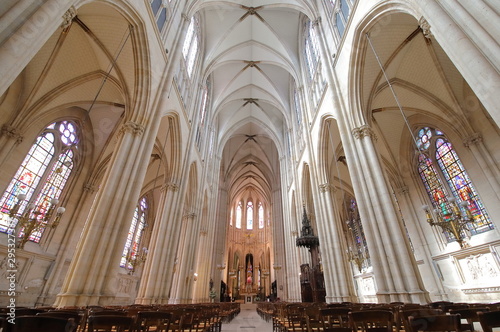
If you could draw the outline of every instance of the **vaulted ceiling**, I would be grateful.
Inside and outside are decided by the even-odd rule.
[[[212,118],[219,129],[219,146],[223,149],[222,168],[223,180],[229,188],[231,199],[238,199],[248,190],[256,190],[270,202],[270,194],[280,180],[279,161],[279,151],[283,151],[284,131],[291,123],[290,92],[295,80],[300,76],[299,68],[299,39],[304,15],[308,10],[301,1],[231,1],[219,2],[206,1],[200,11],[205,54],[203,72],[205,77],[212,76]]]

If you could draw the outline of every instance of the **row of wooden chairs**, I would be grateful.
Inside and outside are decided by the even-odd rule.
[[[500,323],[500,311],[496,304],[475,304],[456,306],[450,304],[432,305],[406,304],[402,303],[368,305],[364,304],[356,305],[345,303],[328,304],[312,303],[261,303],[256,310],[263,319],[273,321],[273,331],[277,332],[302,331],[324,331],[347,332],[359,331],[370,332],[395,332],[404,331],[408,332],[427,331],[475,331],[479,326],[486,332],[485,326],[495,324],[495,316]],[[430,328],[443,328],[445,325],[448,329],[441,330],[430,330]]]
[[[231,321],[240,311],[239,303],[209,303],[211,304],[171,305],[139,305],[106,307],[96,306],[81,308],[77,307],[57,308],[17,308],[15,314],[15,324],[9,323],[8,312],[0,313],[0,332],[43,332],[47,331],[56,332],[99,332],[103,331],[122,332],[144,332],[148,331],[167,332],[220,332],[222,323]]]

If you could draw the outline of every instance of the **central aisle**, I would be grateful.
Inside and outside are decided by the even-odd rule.
[[[241,304],[240,313],[229,323],[223,323],[222,325],[221,332],[255,332],[272,332],[272,322],[266,322],[265,320],[261,319],[256,310],[257,306],[256,304]]]

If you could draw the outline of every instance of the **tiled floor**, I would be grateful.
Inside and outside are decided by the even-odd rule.
[[[241,304],[241,310],[239,314],[229,323],[223,323],[221,330],[223,332],[272,332],[272,321],[267,322],[259,317],[256,311],[256,304]]]

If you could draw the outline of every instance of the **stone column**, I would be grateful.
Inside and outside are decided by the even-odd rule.
[[[324,224],[325,230],[320,236],[320,245],[322,249],[322,258],[326,292],[327,294],[326,298],[327,302],[334,302],[355,301],[355,294],[352,276],[345,254],[346,248],[344,234],[341,224],[343,221],[341,218],[341,211],[336,203],[335,196],[336,190],[330,183],[320,184],[320,190],[325,207],[325,211]]]
[[[394,202],[378,155],[374,144],[375,134],[369,126],[365,125],[352,130],[356,145],[359,162],[363,167],[359,169],[363,200],[358,204],[362,222],[364,227],[377,286],[377,295],[380,302],[391,302],[395,301],[425,303],[429,302],[429,297],[423,286],[413,253],[412,253],[405,233],[397,214],[397,208]]]
[[[77,1],[55,0],[46,0],[30,17],[26,17],[22,14],[28,6],[34,6],[32,2],[23,0],[14,5],[7,13],[0,18],[0,25],[5,26],[9,26],[17,29],[4,40],[0,49],[0,83],[0,96],[5,92],[57,29],[62,28],[66,28],[76,14],[76,10],[72,5]]]
[[[140,193],[140,188],[147,165],[151,149],[144,147],[153,145],[156,131],[154,127],[158,123],[152,119],[148,128],[147,135],[143,135],[146,129],[143,125],[129,121],[124,124],[118,136],[118,141],[100,190],[97,195],[83,231],[61,292],[57,297],[56,306],[83,306],[108,304],[113,298],[119,286],[119,275],[121,270],[119,263],[132,216]]]
[[[416,220],[426,217],[421,209],[416,209],[413,201],[410,196],[408,186],[404,185],[396,189],[399,196],[402,196],[401,203],[402,210],[405,209],[407,214],[411,215],[411,219],[416,222],[407,223],[406,226],[410,234],[417,234],[417,237],[412,237],[412,242],[417,258],[421,259],[426,263],[419,266],[425,283],[431,294],[437,301],[448,301],[449,299],[442,282],[434,269],[435,268],[434,263],[432,260],[432,254],[426,237],[424,233],[430,231],[430,225],[423,225]],[[426,230],[425,227],[429,227]]]
[[[491,33],[496,33],[497,28],[487,32],[490,25],[499,20],[494,9],[489,7],[485,1],[479,0],[472,3],[465,1],[445,0],[441,1],[429,0],[414,2],[419,6],[423,15],[421,26],[426,26],[425,32],[432,34],[465,79],[496,123],[500,126],[500,111],[498,107],[500,103],[500,70],[499,66],[500,60],[500,50],[498,42],[494,39]]]
[[[180,198],[178,194],[179,187],[178,183],[171,182],[165,184],[160,204],[160,209],[155,221],[152,238],[150,242],[150,251],[144,267],[136,303],[140,304],[163,303],[168,303],[168,299],[172,280],[172,276],[175,262],[175,253],[177,248],[179,227],[180,222],[174,223]],[[159,96],[161,100],[157,109],[162,110],[168,108],[169,98],[166,98],[170,90],[175,72],[180,60],[184,37],[189,24],[190,20],[185,14],[182,14],[181,24],[174,39],[170,60],[164,75],[164,84]]]
[[[198,226],[198,219],[196,213],[189,213],[183,217],[183,224],[181,232],[179,233],[180,241],[177,252],[177,256],[179,260],[171,292],[172,294],[169,303],[191,303],[191,297],[193,286],[193,282],[195,282],[194,260],[198,242],[197,239],[199,227]]]
[[[172,282],[172,278],[176,255],[176,251],[179,239],[180,223],[172,222],[175,220],[177,211],[176,207],[179,201],[179,186],[174,183],[167,183],[162,189],[162,195],[157,216],[154,225],[150,242],[150,248],[143,272],[136,303],[141,304],[168,303],[169,292]]]
[[[3,164],[9,157],[13,150],[14,152],[17,147],[23,140],[23,136],[18,129],[9,125],[5,125],[1,128],[0,143],[0,164]]]
[[[489,152],[484,145],[483,140],[481,134],[476,133],[466,138],[463,142],[466,147],[469,148],[478,163],[479,167],[483,172],[493,190],[496,194],[499,199],[500,197],[500,186],[499,182],[500,176],[500,172],[497,164]]]

